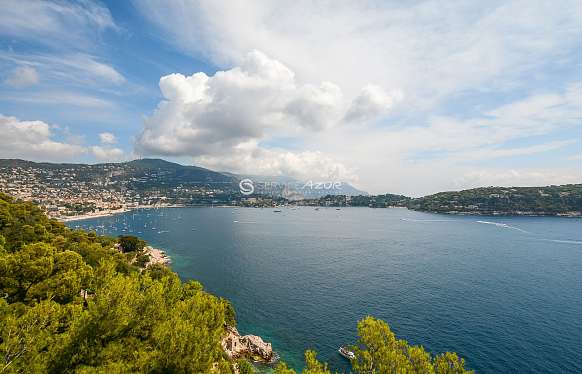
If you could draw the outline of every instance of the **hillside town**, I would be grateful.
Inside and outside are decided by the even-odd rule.
[[[224,189],[204,185],[198,186],[193,185],[159,186],[154,185],[162,176],[156,171],[144,171],[142,175],[137,176],[128,171],[127,164],[76,165],[58,165],[58,167],[49,167],[45,165],[23,162],[7,164],[0,164],[0,191],[20,199],[33,202],[43,208],[49,217],[66,220],[66,218],[84,216],[91,217],[112,214],[142,207],[156,207],[179,206],[195,201],[201,203],[224,203]]]

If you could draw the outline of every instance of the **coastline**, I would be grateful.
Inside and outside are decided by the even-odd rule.
[[[158,264],[164,265],[170,267],[172,262],[170,257],[166,253],[166,252],[160,249],[149,246],[145,246],[144,251],[151,257],[146,267]]]
[[[112,210],[107,210],[101,211],[72,216],[66,216],[52,217],[61,222],[69,222],[89,219],[96,218],[107,217],[128,212],[135,210],[144,209],[169,208],[180,208],[187,207],[186,205],[174,204],[168,205],[140,205],[132,207],[125,207],[120,209]]]
[[[439,214],[444,215],[470,216],[497,217],[550,217],[573,218],[582,218],[582,212],[538,212],[540,213],[532,212],[524,212],[514,211],[510,212],[498,211],[485,212],[467,211],[437,211],[414,209],[407,208],[407,209],[423,213]]]
[[[508,212],[498,211],[490,212],[468,211],[436,211],[416,209],[405,207],[385,207],[379,208],[375,207],[353,206],[343,206],[340,208],[358,208],[381,209],[395,208],[406,209],[413,211],[428,213],[446,215],[468,216],[513,217],[551,217],[574,218],[582,218],[582,212],[542,212],[538,213],[534,212]],[[226,208],[245,208],[240,206],[223,204],[217,205],[195,205],[170,204],[166,205],[140,205],[132,207],[126,207],[115,210],[108,210],[72,216],[52,217],[61,222],[69,222],[85,220],[95,218],[107,217],[136,210],[145,209],[203,207]],[[327,208],[333,208],[336,206],[312,205],[299,205],[297,206]],[[249,208],[259,208],[250,206]]]
[[[128,208],[124,208],[116,210],[109,210],[90,213],[80,215],[70,216],[59,217],[55,217],[55,219],[61,222],[67,222],[83,220],[94,218],[106,217],[124,213],[133,210]]]

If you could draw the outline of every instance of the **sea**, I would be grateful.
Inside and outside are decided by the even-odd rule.
[[[332,370],[350,372],[349,362],[338,354],[337,347],[357,342],[357,321],[369,315],[385,320],[398,337],[434,353],[455,351],[466,360],[466,366],[478,373],[582,373],[582,218],[455,216],[424,213],[402,209],[283,207],[280,212],[265,208],[198,207],[136,210],[117,215],[67,223],[70,227],[87,229],[110,235],[136,235],[165,250],[172,260],[172,267],[183,280],[195,279],[203,283],[207,291],[226,298],[235,305],[240,333],[259,335],[270,343],[288,365],[299,370],[303,367],[303,351],[313,348]]]

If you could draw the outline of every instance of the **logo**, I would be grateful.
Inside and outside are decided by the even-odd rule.
[[[248,179],[244,179],[239,182],[239,187],[241,194],[245,195],[249,195],[253,194],[255,189],[252,180]]]
[[[342,183],[341,181],[333,182],[335,181],[330,181],[314,182],[311,180],[305,183],[301,188],[302,190],[309,189],[314,190],[312,189],[319,190],[341,190],[342,188]]]

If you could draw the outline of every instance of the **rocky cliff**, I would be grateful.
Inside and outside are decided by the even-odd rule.
[[[268,363],[272,363],[276,361],[278,357],[273,351],[271,344],[263,341],[261,337],[254,335],[249,335],[241,336],[236,328],[232,327],[227,327],[227,333],[222,340],[222,347],[229,357],[230,359],[247,358],[256,361]]]

